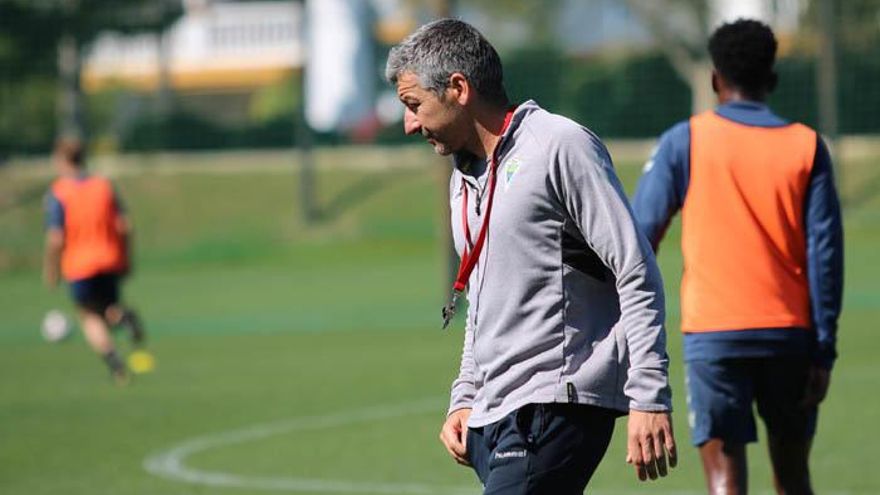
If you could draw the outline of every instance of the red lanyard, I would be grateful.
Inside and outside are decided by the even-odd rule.
[[[472,242],[467,213],[468,201],[468,187],[462,178],[462,221],[465,244],[460,264],[454,284],[450,303],[443,309],[444,329],[448,325],[454,315],[455,307],[458,296],[463,292],[478,261],[482,250],[484,246],[490,220],[497,177],[497,157],[500,141],[500,137],[490,159],[488,182],[488,195],[485,213],[476,243]],[[502,136],[509,125],[515,109],[511,109],[506,114],[501,131]]]
[[[484,218],[475,244],[472,240],[469,226],[467,209],[468,205],[468,187],[462,178],[462,223],[465,240],[465,244],[459,268],[453,286],[453,290],[460,292],[464,290],[471,274],[477,263],[485,242],[490,218],[497,175],[496,171],[497,165],[493,159],[490,166],[488,181],[488,195]]]

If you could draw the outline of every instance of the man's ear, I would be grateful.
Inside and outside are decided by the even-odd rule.
[[[457,72],[450,75],[448,86],[446,91],[448,96],[457,101],[460,105],[465,106],[473,99],[474,95],[473,89],[468,81],[463,74]]]
[[[720,91],[720,76],[717,70],[713,69],[712,71],[711,80],[712,88],[714,93],[718,94]]]

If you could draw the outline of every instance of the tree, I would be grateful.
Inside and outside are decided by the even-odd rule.
[[[705,45],[711,30],[718,21],[739,17],[771,18],[786,12],[801,17],[797,22],[819,25],[817,29],[820,38],[832,37],[828,40],[820,41],[821,51],[833,52],[834,31],[866,44],[876,43],[876,22],[864,22],[863,19],[875,19],[880,12],[880,0],[811,0],[802,2],[772,2],[757,0],[733,2],[722,0],[626,0],[627,6],[645,25],[657,40],[673,66],[682,78],[691,86],[693,95],[692,111],[697,112],[710,107],[714,99],[708,82],[711,66]],[[832,76],[835,69],[824,67],[820,71],[826,78]],[[819,58],[834,58],[827,53]],[[832,82],[822,84],[834,87]],[[835,24],[837,29],[829,28]],[[834,103],[829,101],[826,106]]]
[[[532,0],[471,0],[467,6],[489,14],[490,20],[502,23],[519,23],[529,32],[523,39],[528,39],[530,45],[535,45],[544,47],[556,45],[558,41],[556,37],[556,24],[563,2],[558,1]]]
[[[56,100],[58,132],[78,136],[84,136],[84,123],[82,119],[82,94],[79,85],[83,49],[101,33],[112,31],[124,33],[160,31],[180,16],[184,10],[180,0],[0,0],[0,65],[4,79],[9,83],[16,84],[35,74],[49,74],[59,82]]]
[[[714,99],[709,81],[712,68],[705,46],[709,33],[711,19],[710,0],[626,0],[627,6],[645,25],[655,38],[673,67],[682,79],[690,86],[692,94],[692,112],[696,113],[711,107]]]

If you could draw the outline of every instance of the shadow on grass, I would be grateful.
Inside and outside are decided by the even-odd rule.
[[[387,178],[382,175],[377,174],[373,174],[360,179],[339,192],[332,198],[319,208],[316,215],[319,222],[329,223],[338,219],[347,211],[371,198],[387,186],[388,182]]]

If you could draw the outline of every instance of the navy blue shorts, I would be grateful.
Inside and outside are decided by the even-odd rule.
[[[528,404],[492,424],[478,428],[469,428],[467,440],[468,458],[484,487],[484,495],[516,494],[553,495],[581,495],[607,449],[613,432],[615,418],[620,414],[608,409],[576,404]]]
[[[757,441],[756,422],[753,413],[753,403],[757,404],[757,411],[765,423],[769,435],[779,438],[808,439],[815,435],[817,419],[817,407],[802,407],[800,403],[804,396],[809,376],[811,362],[807,356],[769,357],[687,361],[686,366],[687,397],[692,443],[698,447],[713,438],[735,443],[748,443]]]
[[[71,296],[76,304],[80,307],[99,314],[103,315],[108,307],[119,302],[119,276],[115,274],[101,274],[96,276],[84,279],[77,280],[69,282]]]

